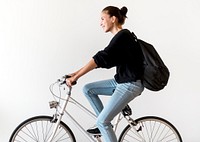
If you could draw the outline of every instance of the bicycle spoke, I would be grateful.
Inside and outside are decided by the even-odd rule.
[[[120,137],[120,142],[182,142],[180,136],[173,126],[168,122],[167,121],[157,117],[145,117],[140,119],[139,119],[136,126],[127,126],[122,133]]]
[[[167,137],[166,136],[169,131],[169,129],[167,132],[166,127],[167,126],[163,126],[161,123],[157,122],[153,122],[155,123],[152,125],[152,121],[148,122],[144,122],[145,131],[142,131],[144,136],[145,137],[150,141],[167,141],[168,138],[172,136],[172,137],[175,135],[171,135]]]
[[[39,117],[35,117],[31,118],[24,122],[16,129],[11,137],[11,138],[10,142],[48,142],[48,141],[53,133],[54,123],[50,122],[52,118],[47,116],[37,116]],[[70,129],[67,125],[62,122],[61,122],[56,132],[52,142],[74,142],[75,140],[74,136]]]

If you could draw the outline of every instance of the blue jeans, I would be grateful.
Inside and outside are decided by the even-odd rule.
[[[117,142],[117,138],[114,131],[113,130],[111,124],[111,122],[116,115],[132,100],[136,97],[140,95],[144,89],[143,85],[142,85],[141,81],[132,82],[126,83],[122,83],[118,84],[115,80],[116,79],[112,79],[108,80],[105,80],[87,84],[83,87],[83,91],[86,97],[89,101],[97,116],[97,126],[99,129],[104,138],[104,142]],[[99,97],[99,95],[104,95],[111,96],[111,97],[107,104],[104,106]]]

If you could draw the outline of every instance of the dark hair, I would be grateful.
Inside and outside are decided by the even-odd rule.
[[[114,16],[118,18],[118,23],[122,25],[124,24],[126,18],[128,17],[126,15],[128,10],[124,5],[120,10],[118,7],[112,6],[108,6],[106,7],[101,11],[103,12],[104,11],[108,12],[106,13],[109,14],[111,17]]]

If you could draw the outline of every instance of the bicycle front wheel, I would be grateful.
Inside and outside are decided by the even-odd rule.
[[[153,116],[146,116],[148,117],[143,117],[136,120],[135,121],[136,123],[131,126],[130,125],[126,126],[124,130],[122,132],[119,138],[119,142],[182,142],[182,139],[177,129],[168,121],[162,118]]]
[[[54,126],[55,123],[51,121],[52,119],[52,117],[48,116],[38,116],[27,119],[23,122],[15,129],[10,138],[9,142],[48,142],[48,140],[52,134]],[[65,123],[61,121],[57,131],[54,137],[52,142],[74,142],[76,141],[74,135],[71,130]]]

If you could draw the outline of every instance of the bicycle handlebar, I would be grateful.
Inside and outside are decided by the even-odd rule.
[[[59,90],[63,87],[65,91],[65,88],[68,87],[68,89],[69,89],[67,94],[71,94],[71,91],[72,87],[71,86],[67,86],[66,81],[66,79],[72,77],[69,75],[65,75],[61,77],[62,78],[57,79],[57,81],[53,83],[49,86],[49,89],[51,93],[53,96],[62,100],[66,100],[65,99],[61,97],[61,96],[61,90]],[[54,92],[54,88],[55,84],[57,87],[57,84],[59,88],[58,91],[60,92],[58,92],[60,95],[58,95],[55,93]],[[74,85],[77,83],[77,82],[76,81],[71,84]]]
[[[62,83],[59,84],[62,85],[66,83],[66,79],[72,77],[70,75],[66,75],[61,78],[64,80],[59,79],[58,81]],[[73,84],[71,85],[74,85],[78,82],[75,81],[71,83]]]

